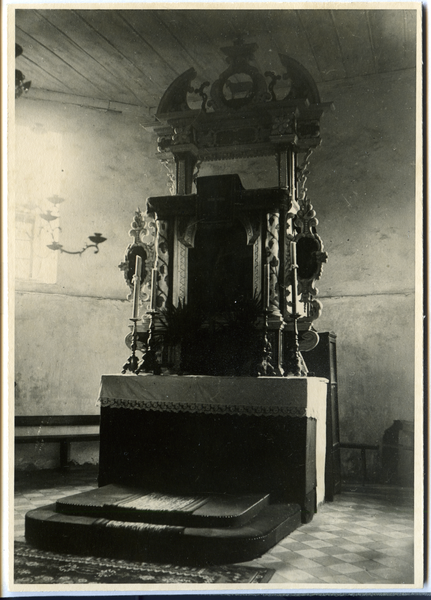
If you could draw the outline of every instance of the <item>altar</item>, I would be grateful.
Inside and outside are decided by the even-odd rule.
[[[206,564],[249,560],[262,554],[301,524],[310,521],[324,497],[326,410],[327,380],[313,377],[285,378],[280,377],[240,378],[221,377],[132,375],[102,375],[99,401],[101,406],[99,489],[59,499],[55,504],[31,511],[26,516],[26,538],[39,547],[77,553],[88,552],[115,557]]]
[[[100,394],[101,414],[101,438],[99,484],[120,483],[149,486],[154,489],[179,493],[270,493],[273,499],[299,503],[303,522],[310,521],[317,505],[324,500],[324,479],[326,423],[326,380],[317,378],[247,377],[240,378],[185,376],[156,376],[106,375],[102,377]]]
[[[147,198],[145,211],[136,210],[129,233],[132,238],[120,267],[130,291],[132,314],[125,342],[131,353],[120,374],[102,375],[99,397],[101,411],[99,489],[62,499],[26,515],[26,538],[35,545],[65,551],[146,560],[201,563],[238,562],[257,558],[302,524],[310,521],[325,497],[325,460],[327,431],[328,380],[314,375],[307,367],[306,354],[318,346],[320,338],[313,324],[323,310],[315,284],[328,257],[317,231],[318,221],[306,189],[310,154],[320,143],[320,117],[332,104],[321,102],[317,87],[307,70],[295,60],[279,54],[285,73],[280,77],[269,71],[263,75],[250,63],[257,46],[237,39],[232,47],[223,48],[228,66],[205,94],[206,82],[196,89],[191,85],[197,74],[192,68],[175,79],[162,96],[154,120],[159,158],[168,169],[172,194]],[[199,176],[201,162],[274,155],[278,186],[246,189],[238,173]],[[289,81],[287,95],[274,89],[281,77]],[[200,108],[191,108],[187,101],[192,94],[201,98]]]

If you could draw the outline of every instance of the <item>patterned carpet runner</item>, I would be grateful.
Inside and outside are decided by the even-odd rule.
[[[222,583],[245,584],[257,584],[269,582],[274,572],[272,569],[256,568],[241,566],[220,566],[205,568],[192,568],[159,564],[139,563],[122,560],[94,557],[76,556],[39,550],[20,542],[15,542],[15,553],[14,578],[16,584],[124,584],[218,584]]]

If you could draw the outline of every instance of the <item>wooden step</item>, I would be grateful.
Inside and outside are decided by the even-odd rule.
[[[56,511],[63,514],[74,515],[81,515],[98,518],[130,522],[141,522],[186,527],[237,527],[245,524],[257,515],[269,502],[269,495],[248,494],[244,495],[219,494],[179,495],[145,491],[130,487],[115,484],[111,484],[103,487],[57,500],[56,505]]]
[[[110,557],[127,560],[199,565],[235,563],[251,560],[262,555],[301,524],[300,506],[296,504],[268,504],[253,518],[244,525],[235,527],[183,527],[141,522],[131,522],[105,519],[88,516],[62,514],[56,511],[56,505],[54,504],[27,512],[25,533],[27,541],[39,548],[59,552]]]

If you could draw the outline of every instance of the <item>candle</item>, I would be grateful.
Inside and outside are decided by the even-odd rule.
[[[266,264],[264,268],[265,278],[264,284],[265,298],[264,304],[266,309],[270,308],[269,307],[270,301],[270,265]]]
[[[157,287],[157,276],[158,272],[156,268],[153,268],[152,270],[151,291],[150,310],[154,310],[156,309]]]
[[[138,254],[136,257],[135,269],[135,273],[133,277],[134,288],[133,293],[133,301],[132,318],[136,319],[138,318],[139,310],[140,283],[140,278],[142,266],[142,259]]]
[[[298,264],[297,266],[296,246],[296,242],[290,242],[291,262],[291,267],[293,272],[292,285],[292,315],[295,320],[297,317],[297,287],[298,283],[297,274]]]
[[[290,244],[291,264],[292,268],[297,268],[297,263],[296,265],[297,260],[296,249],[296,242],[291,241]]]

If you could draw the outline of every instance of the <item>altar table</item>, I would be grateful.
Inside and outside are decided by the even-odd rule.
[[[296,502],[301,506],[304,521],[310,521],[317,505],[324,499],[325,431],[327,379],[311,377],[224,377],[126,374],[102,376],[99,400],[101,407],[99,486],[115,483],[136,485],[164,492],[185,493],[270,493],[273,501]]]

